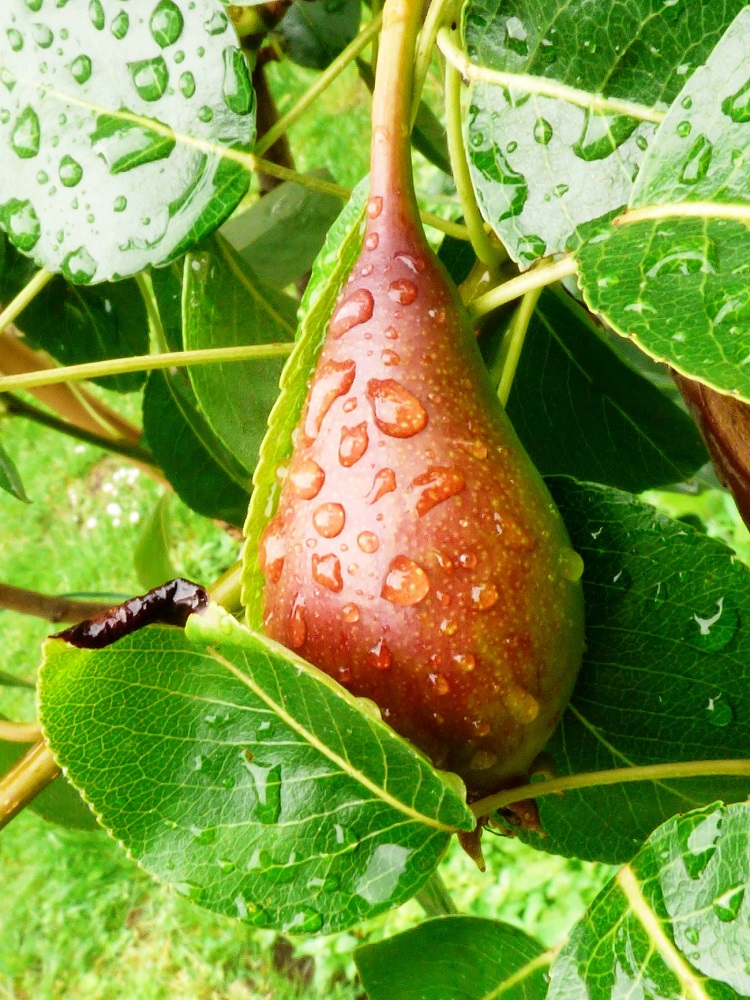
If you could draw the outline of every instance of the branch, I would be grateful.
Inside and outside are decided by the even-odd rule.
[[[4,827],[51,783],[60,775],[61,771],[45,743],[39,741],[0,779],[0,830]]]
[[[471,806],[472,813],[479,818],[518,802],[571,790],[634,782],[663,780],[697,777],[712,777],[722,775],[744,777],[750,777],[750,759],[678,762],[654,765],[637,766],[577,774],[546,780],[499,792],[478,801]]]
[[[68,622],[77,622],[94,617],[110,609],[111,602],[90,601],[62,596],[52,596],[0,582],[0,608],[47,620],[53,623]]]

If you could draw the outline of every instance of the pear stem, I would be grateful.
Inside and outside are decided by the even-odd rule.
[[[372,105],[371,204],[370,221],[375,213],[376,199],[382,199],[376,215],[383,209],[387,215],[399,214],[400,225],[409,224],[422,232],[412,174],[410,136],[412,89],[414,74],[414,53],[423,7],[421,0],[386,0],[383,11],[383,23]]]
[[[422,93],[430,65],[438,31],[453,12],[456,0],[432,0],[419,36],[415,60],[414,81],[411,114],[411,123],[413,127],[418,111]]]
[[[647,781],[663,781],[681,778],[727,776],[750,777],[750,759],[733,759],[729,760],[707,760],[637,766],[569,775],[537,782],[497,793],[477,801],[470,807],[473,814],[479,818],[517,802],[575,789],[582,789],[623,783]]]

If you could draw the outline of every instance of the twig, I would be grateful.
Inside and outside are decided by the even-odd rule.
[[[77,622],[94,617],[108,610],[112,606],[112,602],[91,601],[60,596],[53,596],[3,583],[0,583],[0,608],[35,617],[41,618],[54,623],[67,622]]]
[[[61,770],[56,763],[50,751],[44,742],[38,742],[0,779],[0,830],[4,827],[51,783],[61,774]]]
[[[4,719],[0,719],[0,740],[8,742],[27,743],[35,743],[42,739],[41,728],[37,722],[31,723],[15,723]]]

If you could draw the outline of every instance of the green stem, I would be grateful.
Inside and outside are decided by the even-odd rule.
[[[434,871],[416,894],[415,898],[424,911],[427,917],[455,914],[459,912],[453,900],[438,871]]]
[[[432,0],[419,37],[415,59],[414,80],[414,88],[411,112],[411,122],[413,127],[417,115],[422,93],[431,61],[437,35],[440,28],[447,20],[451,13],[455,4],[455,0]]]
[[[542,288],[559,280],[576,274],[576,262],[570,254],[557,261],[543,262],[525,272],[482,295],[469,304],[468,311],[474,319],[480,318],[498,307],[516,299],[535,289]]]
[[[55,275],[44,269],[40,269],[27,284],[0,314],[0,332],[4,331],[9,324],[11,324],[49,282]]]
[[[146,310],[152,350],[154,354],[169,353],[169,346],[167,342],[150,274],[143,271],[135,275],[135,279],[139,288]]]
[[[2,719],[0,719],[0,740],[6,742],[29,743],[34,743],[41,740],[42,736],[40,727],[38,723],[17,723]]]
[[[60,775],[61,771],[44,742],[38,742],[0,779],[0,830],[4,827],[55,779]]]
[[[510,323],[502,342],[497,366],[500,372],[497,393],[502,406],[506,408],[527,331],[542,289],[538,288],[530,291],[524,295],[518,308]]]
[[[367,45],[376,38],[381,29],[382,15],[378,14],[320,75],[315,82],[302,96],[256,143],[256,154],[261,157],[301,116],[314,101],[328,88]]]
[[[570,775],[534,783],[500,792],[475,802],[471,807],[473,814],[480,818],[516,802],[577,789],[581,789],[633,782],[650,781],[662,781],[681,778],[725,776],[750,777],[750,760],[731,759],[725,760],[678,762],[665,764],[638,766]]]
[[[496,266],[504,257],[503,251],[493,244],[487,232],[476,198],[463,141],[461,106],[461,75],[450,63],[446,63],[445,76],[445,96],[447,139],[453,175],[462,208],[464,219],[469,231],[472,245],[478,259],[490,268]]]
[[[197,350],[167,353],[159,355],[144,355],[83,364],[11,376],[0,377],[0,392],[79,381],[111,375],[204,364],[263,359],[273,357],[284,357],[290,354],[294,345],[290,343],[273,343],[273,344]]]
[[[640,120],[659,124],[665,119],[666,113],[637,103],[613,98],[607,98],[571,87],[549,78],[494,70],[472,63],[445,28],[441,28],[437,36],[438,47],[448,61],[460,72],[462,77],[469,81],[482,82],[504,87],[512,91],[527,94],[535,94],[561,100],[598,113],[625,115]]]
[[[156,464],[153,455],[146,449],[139,445],[131,443],[123,439],[110,438],[84,429],[37,407],[9,393],[3,401],[7,413],[13,416],[24,418],[64,434],[70,437],[133,460],[152,466]]]
[[[211,599],[231,613],[239,612],[242,607],[241,597],[243,566],[242,561],[233,565],[214,582],[209,589]]]

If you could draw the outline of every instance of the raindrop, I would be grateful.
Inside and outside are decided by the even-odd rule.
[[[314,553],[312,557],[312,574],[315,581],[335,593],[339,593],[343,588],[343,584],[340,561],[336,555],[331,553],[323,555]]]
[[[417,514],[422,517],[436,506],[454,496],[458,495],[464,491],[466,484],[463,475],[456,469],[439,466],[430,466],[425,473],[415,478],[408,487],[409,491],[416,489],[422,489],[416,504]]]
[[[211,35],[217,35],[222,33],[227,29],[228,23],[227,15],[220,11],[216,11],[209,20],[205,22],[204,27],[207,33]]]
[[[626,115],[603,115],[586,109],[582,130],[579,138],[572,148],[575,155],[586,162],[590,162],[606,159],[633,134],[640,124],[638,120]]]
[[[423,568],[405,555],[400,555],[393,558],[381,591],[381,596],[390,602],[399,606],[412,606],[424,599],[430,590],[430,581]]]
[[[700,937],[700,932],[698,928],[693,927],[689,927],[685,929],[685,936],[689,943],[696,945],[698,944]]]
[[[120,11],[113,20],[111,24],[111,30],[114,37],[119,40],[125,37],[129,28],[129,15],[124,11]]]
[[[34,40],[38,46],[45,49],[50,47],[55,39],[52,31],[47,25],[39,23],[32,24],[32,33]]]
[[[286,933],[305,934],[312,934],[318,931],[321,927],[323,923],[323,917],[316,911],[309,908],[304,908],[298,912],[290,919],[282,923],[282,931]]]
[[[213,118],[213,111],[209,105],[205,105],[200,108],[198,113],[198,117],[201,122],[206,123],[210,122]]]
[[[689,121],[685,120],[679,123],[676,127],[676,131],[677,135],[683,138],[688,136],[692,129],[691,123]]]
[[[512,16],[507,19],[506,24],[506,34],[505,43],[506,47],[520,56],[528,56],[527,31],[521,20],[516,16]]]
[[[313,524],[316,530],[322,537],[329,538],[333,538],[340,534],[343,529],[345,522],[345,512],[342,504],[329,502],[321,505],[316,509],[313,515]]]
[[[306,622],[304,612],[304,602],[298,594],[294,601],[290,617],[288,633],[289,635],[289,645],[294,649],[299,649],[304,645],[307,635]]]
[[[128,66],[133,84],[140,97],[145,101],[152,102],[161,98],[165,93],[169,80],[168,68],[163,57],[159,56],[153,58],[131,63]]]
[[[374,251],[378,247],[379,243],[379,234],[376,232],[372,232],[366,237],[365,244],[366,249],[370,251]]]
[[[385,330],[384,335],[387,339],[396,341],[398,338],[398,333],[394,327],[390,326]]]
[[[12,199],[0,207],[0,218],[13,243],[23,252],[31,251],[40,238],[41,234],[40,222],[31,202],[27,200]]]
[[[418,298],[418,289],[415,283],[408,279],[394,279],[389,288],[388,297],[399,304],[405,306],[411,305]]]
[[[393,658],[390,650],[382,639],[368,651],[367,658],[368,664],[374,668],[380,670],[387,670],[392,666]]]
[[[113,210],[118,213],[124,212],[127,207],[127,199],[123,196],[117,196],[113,204]]]
[[[722,112],[732,119],[731,120],[737,123],[745,123],[750,122],[750,80],[748,80],[733,94],[726,98],[722,103]]]
[[[183,30],[184,22],[182,14],[178,6],[171,0],[160,0],[152,13],[149,24],[152,37],[161,48],[165,48],[177,41]]]
[[[577,583],[581,579],[584,569],[584,562],[581,556],[572,549],[565,548],[560,553],[558,562],[561,574],[563,578],[573,583]]]
[[[44,184],[48,182],[49,176],[46,171],[40,170],[37,174],[37,182],[40,184]]]
[[[81,181],[83,174],[83,170],[80,164],[69,155],[66,154],[61,160],[59,166],[58,171],[61,183],[66,187],[74,187]]]
[[[244,750],[239,753],[244,769],[251,775],[257,800],[254,811],[255,815],[260,822],[266,824],[275,824],[278,820],[281,809],[281,766],[277,765],[264,767],[254,762],[251,752]]]
[[[372,486],[365,499],[369,505],[376,503],[385,494],[395,491],[397,486],[395,474],[391,468],[384,468],[375,474]]]
[[[723,922],[730,922],[736,919],[738,915],[744,899],[745,892],[745,888],[744,884],[740,884],[731,888],[715,899],[712,908],[715,915]]]
[[[426,261],[421,257],[406,253],[401,252],[394,255],[394,259],[405,265],[410,270],[415,274],[419,274],[424,272],[426,268]]]
[[[383,199],[379,196],[374,196],[369,199],[367,206],[367,216],[372,219],[379,217],[382,211],[383,205]]]
[[[474,606],[481,611],[487,610],[493,607],[497,602],[499,598],[499,594],[495,585],[491,583],[486,583],[472,587],[471,592],[471,599]]]
[[[105,23],[105,14],[100,0],[90,0],[88,11],[92,25],[98,30],[103,30]]]
[[[680,180],[686,184],[695,184],[702,180],[707,174],[710,166],[713,150],[713,145],[703,134],[696,139],[691,148],[680,174]]]
[[[18,115],[11,134],[10,143],[15,153],[21,158],[32,158],[38,154],[40,145],[40,123],[37,115],[32,106],[28,106]]]
[[[347,603],[342,609],[342,617],[347,624],[356,624],[360,619],[360,611],[356,604],[352,603]]]
[[[230,859],[220,858],[217,861],[217,865],[222,873],[229,873],[235,870],[236,866]]]
[[[373,409],[375,423],[381,431],[393,437],[402,438],[412,437],[424,428],[428,421],[428,416],[418,399],[401,384],[391,379],[384,380],[370,379],[367,386],[367,396]]]
[[[452,619],[443,619],[441,622],[439,627],[441,632],[449,636],[454,635],[458,629],[458,625],[456,621]]]
[[[565,184],[557,184],[553,189],[553,193],[555,197],[560,198],[564,196],[569,190],[569,185]]]
[[[325,480],[325,474],[322,468],[312,459],[307,458],[290,474],[289,480],[295,492],[300,498],[308,500],[318,496]]]
[[[80,54],[70,65],[70,70],[73,77],[78,84],[83,84],[90,78],[92,70],[92,65],[91,60],[86,54]]]
[[[517,246],[517,253],[522,260],[533,261],[544,256],[546,252],[546,242],[540,237],[534,234],[529,234],[519,240]]]
[[[192,73],[188,71],[184,71],[180,76],[178,85],[180,90],[184,97],[189,98],[193,96],[196,88],[195,79]]]
[[[716,809],[710,813],[694,814],[683,818],[678,822],[677,833],[683,863],[690,878],[697,879],[701,876],[715,853],[717,842],[721,833],[722,815],[720,810]]]
[[[393,367],[399,365],[401,360],[399,355],[395,352],[391,350],[384,350],[381,354],[381,360],[386,367]]]
[[[693,101],[690,96],[686,96],[681,102],[681,106],[686,110],[692,109]]]
[[[471,569],[475,568],[477,564],[477,556],[473,553],[467,552],[469,553],[462,553],[459,557],[459,562],[464,568]]]
[[[285,557],[285,544],[283,536],[275,521],[271,521],[266,527],[261,537],[259,548],[259,560],[261,571],[268,582],[277,583],[282,573]]]
[[[184,896],[193,902],[199,902],[203,899],[204,893],[204,888],[196,883],[188,881],[173,884],[174,888],[179,894]]]
[[[636,138],[636,146],[642,151],[646,151],[648,147],[648,141],[645,136],[639,134]]]
[[[709,699],[705,710],[705,714],[708,722],[715,727],[722,728],[730,724],[734,718],[734,713],[729,703],[723,697],[721,693]]]
[[[97,268],[97,264],[84,247],[80,247],[67,255],[62,262],[61,268],[63,276],[72,283],[81,284],[89,283],[94,276]]]
[[[535,123],[533,133],[534,140],[541,145],[547,145],[550,141],[553,135],[553,129],[550,123],[546,119],[539,117]]]
[[[365,453],[368,447],[369,441],[366,422],[363,422],[351,428],[343,426],[341,430],[341,436],[338,454],[341,465],[348,468],[354,465]]]
[[[224,74],[222,91],[224,100],[229,110],[238,115],[247,115],[252,109],[254,105],[254,97],[244,57],[242,51],[234,46],[229,46],[223,50]]]
[[[328,360],[320,368],[310,392],[309,401],[304,427],[304,434],[309,444],[315,440],[320,430],[324,418],[335,400],[349,391],[355,379],[356,366],[353,360],[342,361]]]
[[[724,598],[719,598],[716,603],[716,609],[713,614],[704,616],[694,614],[692,620],[698,628],[698,636],[693,632],[695,640],[701,649],[714,652],[724,649],[735,635],[738,625],[738,617],[736,612],[733,608],[725,606]]]
[[[368,554],[374,553],[379,547],[379,540],[376,534],[370,531],[363,531],[358,535],[357,542],[360,550]]]
[[[6,33],[12,50],[17,52],[23,48],[23,36],[17,29],[9,28]]]
[[[372,317],[374,306],[373,294],[368,289],[358,289],[349,297],[343,301],[336,311],[330,323],[329,332],[334,339],[338,339],[352,328],[367,321]]]

